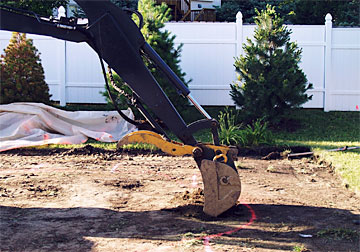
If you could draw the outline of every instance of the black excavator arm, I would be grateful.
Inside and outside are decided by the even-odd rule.
[[[166,139],[151,131],[139,131],[126,136],[119,142],[118,146],[133,142],[145,142],[154,144],[167,153],[174,155],[193,154],[203,176],[205,201],[204,211],[210,215],[217,216],[235,204],[240,194],[240,181],[234,163],[234,159],[237,153],[235,149],[225,146],[220,146],[217,131],[218,125],[217,121],[209,116],[206,112],[192,97],[189,90],[178,77],[165,63],[157,53],[146,42],[138,26],[134,23],[129,14],[129,10],[123,10],[107,0],[75,0],[85,13],[88,19],[88,23],[84,25],[77,24],[77,20],[65,18],[57,19],[49,19],[39,16],[34,13],[11,8],[0,5],[0,29],[5,30],[43,35],[74,42],[86,42],[99,56],[104,71],[103,60],[124,80],[134,93],[140,104],[144,103],[184,144],[180,144]],[[206,118],[187,125],[163,91],[144,63],[143,57],[147,58],[157,66],[167,77],[178,93],[188,98],[199,111],[203,114]],[[214,144],[209,144],[198,143],[193,135],[196,131],[208,128],[213,133]],[[137,107],[157,133],[166,133],[150,115],[142,105]]]

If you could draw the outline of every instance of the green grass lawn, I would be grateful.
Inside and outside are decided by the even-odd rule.
[[[328,149],[334,149],[346,146],[360,146],[360,112],[324,112],[320,110],[300,110],[293,113],[290,117],[297,118],[301,123],[301,127],[297,130],[293,132],[278,131],[273,133],[278,145],[305,145],[311,147],[315,153],[332,165],[338,173],[342,176],[344,183],[354,190],[360,192],[360,149],[336,152],[329,152]]]

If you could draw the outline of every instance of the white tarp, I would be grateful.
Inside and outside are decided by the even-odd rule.
[[[71,112],[62,110],[39,103],[11,103],[13,104],[0,105],[0,151],[23,147],[36,146],[50,144],[77,144],[86,142],[89,137],[99,141],[106,142],[115,142],[119,140],[128,133],[136,131],[136,127],[128,123],[115,111],[83,111]],[[131,109],[122,111],[131,118],[134,118]]]

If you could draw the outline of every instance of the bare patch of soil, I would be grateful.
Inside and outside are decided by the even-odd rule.
[[[134,155],[130,153],[107,151],[88,147],[64,151],[41,149],[24,149],[0,154],[0,251],[170,251],[272,251],[344,251],[359,251],[359,207],[360,197],[344,187],[338,177],[326,166],[310,159],[289,160],[285,159],[269,160],[250,157],[239,157],[237,164],[242,183],[242,193],[238,204],[217,218],[206,216],[202,211],[203,200],[201,175],[192,157],[172,157],[155,154],[144,154]]]

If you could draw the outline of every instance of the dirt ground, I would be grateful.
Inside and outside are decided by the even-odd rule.
[[[242,192],[238,205],[217,218],[208,217],[202,213],[202,186],[201,175],[192,157],[172,157],[155,154],[128,154],[87,148],[63,151],[42,149],[13,151],[0,154],[0,251],[170,251],[349,251],[360,251],[359,237],[360,231],[360,197],[344,187],[339,179],[328,166],[312,159],[290,160],[284,159],[268,160],[252,157],[239,157],[237,164],[242,183]]]

